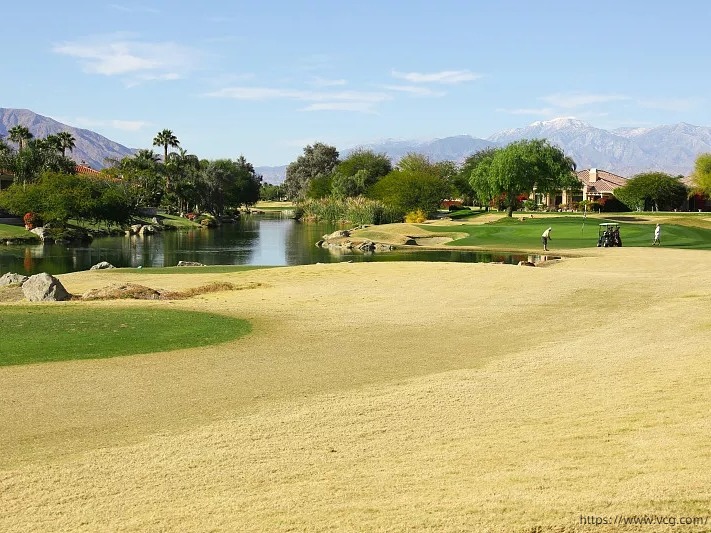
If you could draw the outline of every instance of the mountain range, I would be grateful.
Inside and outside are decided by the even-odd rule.
[[[472,153],[490,147],[499,147],[521,139],[545,138],[559,147],[576,162],[578,169],[595,167],[627,177],[641,172],[653,170],[666,172],[675,175],[689,175],[699,154],[711,152],[711,127],[696,126],[684,123],[645,128],[622,128],[611,130],[600,129],[575,118],[559,118],[551,120],[535,122],[527,126],[498,132],[485,139],[464,135],[460,135],[424,141],[390,139],[341,150],[341,156],[345,157],[356,148],[364,148],[388,155],[395,163],[407,153],[414,152],[424,154],[434,161],[449,160],[461,162]],[[84,161],[95,169],[103,168],[106,158],[120,159],[135,152],[92,131],[68,126],[28,110],[0,108],[0,136],[5,136],[10,128],[19,124],[28,127],[36,138],[68,130],[76,138],[76,147],[70,155],[77,161]],[[281,183],[285,177],[286,165],[255,167],[267,183]]]
[[[27,127],[35,138],[43,138],[51,134],[55,134],[66,131],[72,134],[75,139],[75,147],[72,152],[67,152],[67,155],[79,163],[83,162],[95,169],[100,169],[104,167],[106,158],[119,159],[133,154],[135,150],[126,147],[90,130],[78,128],[66,125],[51,118],[39,115],[29,110],[23,109],[0,108],[0,137],[6,138],[8,130],[17,125],[21,125]]]
[[[598,168],[626,177],[647,171],[662,171],[674,175],[687,175],[691,173],[698,154],[711,152],[711,128],[683,123],[646,128],[621,128],[613,130],[600,129],[575,118],[559,118],[551,120],[535,122],[525,127],[500,131],[485,139],[461,135],[426,141],[396,140],[390,139],[357,147],[372,150],[377,153],[386,153],[395,163],[407,153],[414,152],[424,154],[434,161],[451,160],[460,163],[473,153],[491,147],[502,147],[512,142],[524,139],[544,138],[560,148],[576,162],[577,169]],[[265,181],[276,183],[283,181],[287,166],[258,168],[265,176]],[[342,157],[347,156],[353,149],[342,151]]]

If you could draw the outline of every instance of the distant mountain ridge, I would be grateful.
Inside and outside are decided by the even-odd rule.
[[[683,123],[653,127],[621,128],[610,130],[601,129],[574,118],[558,118],[551,120],[534,122],[528,126],[500,131],[485,139],[460,135],[425,141],[390,139],[341,150],[341,157],[345,157],[356,148],[363,148],[386,154],[396,163],[406,154],[412,152],[424,154],[434,161],[449,160],[461,162],[474,152],[490,147],[499,147],[521,139],[545,138],[559,147],[574,160],[580,169],[595,167],[627,177],[644,171],[655,170],[677,175],[691,174],[697,156],[702,153],[711,153],[711,128]],[[7,136],[7,130],[18,124],[28,127],[36,138],[65,131],[72,133],[76,140],[76,148],[69,155],[78,162],[84,161],[97,170],[104,167],[106,158],[120,159],[133,154],[135,150],[128,148],[92,131],[66,125],[28,110],[0,108],[0,135]],[[286,165],[255,167],[256,171],[264,176],[266,183],[281,183],[285,177]]]
[[[59,122],[51,118],[39,115],[29,110],[23,109],[0,108],[0,136],[6,138],[8,130],[17,125],[26,126],[36,138],[43,138],[51,134],[56,134],[66,130],[74,136],[76,146],[72,152],[67,151],[67,156],[73,159],[79,163],[83,161],[94,169],[100,169],[104,167],[106,158],[117,159],[132,155],[135,151],[90,130],[73,127]]]

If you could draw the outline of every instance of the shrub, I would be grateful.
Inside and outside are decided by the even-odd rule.
[[[31,211],[26,213],[23,217],[23,219],[26,229],[29,230],[42,225],[42,221],[40,216]]]
[[[308,199],[298,204],[295,213],[295,218],[306,218],[334,223],[347,222],[359,225],[364,224],[380,224],[398,221],[402,220],[403,215],[379,202],[362,197],[340,199],[329,197],[320,199]]]
[[[425,212],[421,209],[417,209],[406,214],[405,218],[405,222],[410,223],[421,223],[427,220],[427,216]]]
[[[538,207],[535,201],[531,199],[527,199],[523,201],[523,206],[525,210],[530,211],[536,211]]]

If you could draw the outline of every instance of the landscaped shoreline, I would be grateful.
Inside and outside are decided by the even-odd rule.
[[[101,360],[72,361],[0,368],[2,472],[0,479],[1,529],[76,529],[88,511],[94,528],[118,529],[129,521],[138,529],[228,528],[237,522],[249,530],[367,528],[517,531],[575,528],[580,514],[662,513],[696,517],[706,512],[709,490],[705,451],[711,434],[707,421],[711,367],[702,347],[711,343],[708,251],[618,247],[588,250],[590,256],[560,262],[544,269],[464,263],[342,263],[231,272],[201,272],[199,268],[180,274],[125,271],[80,272],[58,276],[74,295],[115,282],[131,281],[176,292],[215,282],[260,283],[253,290],[212,293],[181,301],[70,302],[51,305],[91,309],[143,307],[215,312],[251,321],[254,330],[246,337],[218,345]]]

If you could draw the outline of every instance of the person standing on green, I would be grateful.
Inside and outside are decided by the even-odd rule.
[[[654,234],[653,246],[657,245],[658,246],[662,245],[661,244],[661,229],[660,224],[657,224],[655,229]]]
[[[541,237],[541,239],[543,246],[544,251],[548,251],[547,245],[549,240],[551,240],[550,234],[553,228],[549,227],[543,233]]]

